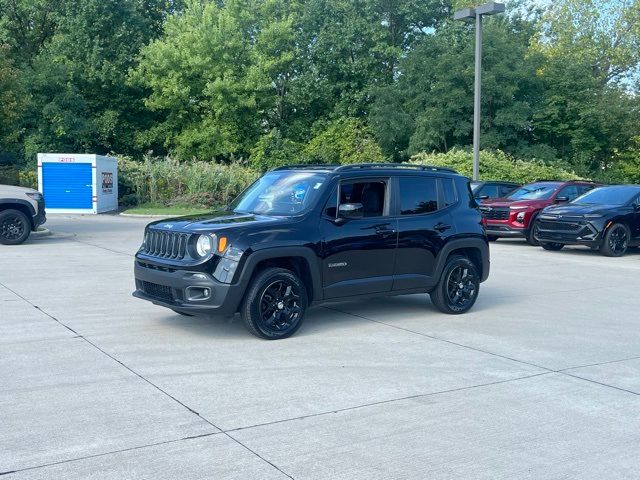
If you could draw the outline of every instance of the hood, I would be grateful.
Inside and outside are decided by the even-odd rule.
[[[496,198],[498,199],[486,200],[482,203],[482,206],[501,207],[520,207],[541,208],[549,204],[550,200],[511,200],[507,198]]]
[[[618,210],[622,207],[614,205],[605,205],[603,204],[597,205],[562,204],[564,205],[555,205],[545,208],[542,214],[547,215],[574,216],[583,216],[587,214],[606,214],[613,210]]]
[[[275,217],[250,214],[238,213],[231,211],[214,211],[203,214],[179,217],[161,220],[150,223],[147,227],[163,230],[194,232],[213,232],[241,226],[282,223],[291,221],[291,219],[284,217]]]
[[[26,195],[26,193],[38,193],[38,191],[33,189],[9,185],[0,185],[0,196],[4,196],[8,194],[12,194],[20,196],[20,197]]]

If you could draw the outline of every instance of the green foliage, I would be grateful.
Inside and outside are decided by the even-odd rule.
[[[15,69],[11,60],[8,55],[7,48],[0,45],[0,165],[9,161],[11,150],[14,150],[14,146],[20,135],[21,131],[21,112],[24,102],[24,92],[19,77],[19,72]]]
[[[260,138],[251,153],[250,160],[250,164],[255,170],[263,172],[272,168],[281,166],[298,164],[303,162],[302,155],[302,151],[303,145],[288,139],[284,138],[279,130],[275,129]]]
[[[258,172],[236,164],[222,165],[201,161],[182,163],[170,158],[154,158],[146,156],[143,162],[135,161],[128,157],[119,157],[119,189],[124,205],[134,205],[148,203],[165,205],[180,204],[208,207],[227,204],[258,177]]]
[[[562,180],[579,179],[580,177],[573,172],[553,166],[547,165],[540,161],[534,160],[519,160],[499,150],[493,151],[482,151],[480,157],[480,178],[485,179],[511,181],[522,183],[527,183],[542,179],[553,179]],[[473,168],[473,153],[467,150],[453,149],[448,152],[431,154],[422,153],[412,157],[410,163],[436,166],[451,167],[463,175],[471,177]]]
[[[383,153],[368,129],[359,119],[340,119],[330,123],[312,139],[304,149],[303,153],[304,163],[317,164],[340,164],[381,162],[385,160]]]

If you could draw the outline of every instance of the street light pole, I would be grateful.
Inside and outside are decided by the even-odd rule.
[[[473,180],[479,181],[479,165],[480,143],[480,128],[481,106],[481,80],[482,70],[481,66],[482,60],[482,15],[476,13],[475,52],[475,75],[474,98],[474,116],[473,139]]]
[[[475,71],[474,94],[474,110],[473,133],[473,180],[479,180],[480,129],[481,119],[481,78],[482,70],[481,66],[482,62],[482,15],[492,15],[505,12],[505,4],[494,2],[490,2],[473,8],[469,8],[457,11],[454,15],[454,19],[468,22],[475,21],[476,25],[475,40]]]

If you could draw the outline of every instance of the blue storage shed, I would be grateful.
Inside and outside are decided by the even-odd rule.
[[[118,206],[118,183],[117,160],[111,157],[89,154],[73,154],[39,153],[38,158],[38,170],[39,190],[44,195],[47,212],[54,213],[85,213],[94,214],[117,210]]]

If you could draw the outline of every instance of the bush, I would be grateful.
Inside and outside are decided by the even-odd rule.
[[[328,124],[328,126],[315,136],[303,150],[304,163],[317,164],[346,164],[380,162],[385,161],[385,157],[370,131],[361,120],[350,118],[342,118]]]
[[[153,158],[148,156],[142,161],[135,161],[128,157],[119,157],[119,191],[122,204],[127,206],[148,203],[160,204],[168,206],[178,203],[188,203],[194,206],[210,207],[227,204],[258,177],[258,172],[238,164],[224,165],[199,161],[182,163],[170,158]]]
[[[557,167],[549,165],[537,160],[518,160],[500,150],[494,151],[482,151],[480,155],[480,177],[484,180],[498,180],[518,182],[523,184],[543,179],[553,179],[562,180],[579,179],[580,177],[573,172]],[[473,153],[467,150],[453,149],[448,152],[431,154],[425,153],[420,153],[412,157],[410,163],[447,167],[453,168],[463,175],[471,177],[473,170]]]

